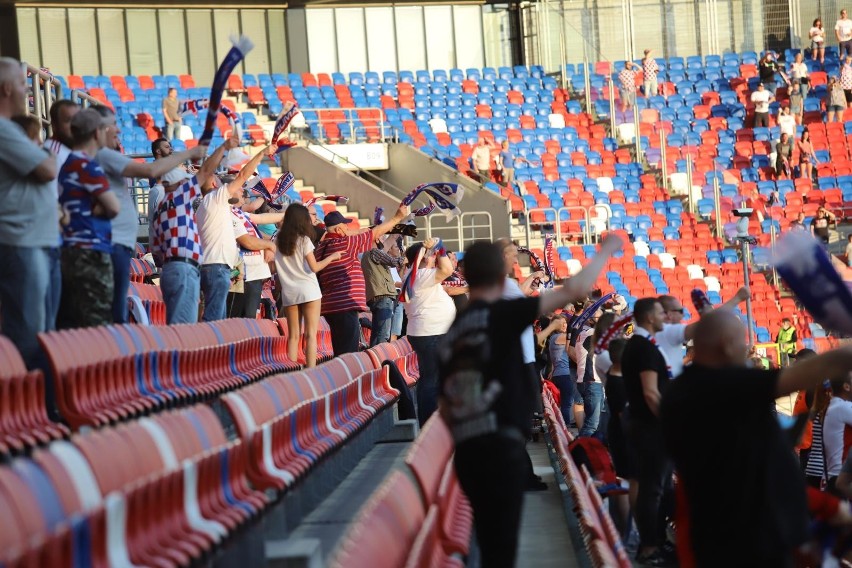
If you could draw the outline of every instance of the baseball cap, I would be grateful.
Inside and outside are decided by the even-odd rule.
[[[161,178],[161,182],[165,185],[173,185],[181,182],[192,177],[189,173],[182,168],[177,167],[173,169],[167,173]]]
[[[348,219],[343,216],[339,211],[333,211],[325,215],[324,222],[325,226],[328,228],[341,224],[347,224],[352,222],[352,219]]]

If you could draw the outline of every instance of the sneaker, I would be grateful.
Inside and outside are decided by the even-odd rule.
[[[660,549],[653,552],[645,555],[637,554],[637,563],[642,566],[659,567],[671,566],[670,562],[664,555]]]

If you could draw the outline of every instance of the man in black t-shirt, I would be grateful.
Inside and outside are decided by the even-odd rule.
[[[665,450],[663,436],[658,417],[660,399],[670,380],[670,369],[653,336],[663,330],[665,319],[665,310],[657,298],[642,298],[634,304],[634,318],[636,323],[633,337],[627,342],[622,358],[622,372],[629,405],[629,439],[633,446],[638,460],[638,480],[639,484],[635,515],[637,527],[640,535],[640,547],[637,559],[642,565],[661,566],[671,560],[670,555],[662,548],[665,542],[665,516],[660,509],[664,490],[671,480],[672,467]]]
[[[622,240],[613,236],[604,241],[599,252],[582,271],[561,286],[538,297],[502,300],[505,279],[503,249],[500,245],[481,242],[470,245],[465,254],[465,273],[470,289],[470,302],[466,310],[458,314],[453,324],[438,344],[441,400],[439,410],[450,429],[456,444],[454,462],[459,481],[473,508],[475,529],[484,568],[514,566],[518,531],[527,469],[524,443],[532,422],[535,394],[525,367],[520,338],[522,331],[533,323],[540,314],[552,312],[588,293],[612,253],[620,249]]]
[[[687,526],[678,525],[679,552],[690,552],[699,567],[793,566],[793,550],[807,539],[809,521],[805,485],[790,439],[780,428],[774,410],[776,398],[822,385],[823,378],[843,375],[852,369],[852,348],[847,346],[797,363],[782,370],[758,370],[745,367],[748,354],[745,326],[732,312],[716,311],[702,318],[696,330],[694,342],[694,361],[670,386],[663,395],[660,414],[667,446],[674,461],[689,517]],[[734,393],[735,404],[719,404],[719,397]]]

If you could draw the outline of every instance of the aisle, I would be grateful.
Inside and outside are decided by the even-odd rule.
[[[539,442],[530,442],[527,447],[532,459],[536,474],[541,476],[548,485],[547,491],[525,493],[520,539],[516,568],[578,568],[588,566],[587,562],[579,562],[572,541],[563,506],[563,497],[554,474],[543,437],[539,437]]]

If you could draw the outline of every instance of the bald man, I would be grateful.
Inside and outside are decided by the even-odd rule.
[[[53,154],[41,148],[29,139],[23,129],[8,119],[27,114],[27,82],[24,68],[14,59],[3,57],[0,61],[0,267],[0,319],[2,323],[2,333],[11,339],[30,368],[40,363],[37,334],[52,327],[47,314],[53,249],[59,242],[59,231],[57,197],[53,180],[57,177],[58,168]]]
[[[680,554],[689,546],[698,567],[737,566],[792,566],[792,551],[807,540],[809,520],[804,480],[788,437],[783,434],[774,411],[775,398],[819,386],[825,377],[835,377],[852,370],[852,347],[840,348],[780,370],[758,370],[747,367],[748,350],[745,325],[730,311],[716,311],[703,317],[695,328],[693,363],[669,387],[663,395],[660,412],[664,435],[681,483],[679,494],[686,497],[689,518],[688,529],[678,531]]]

